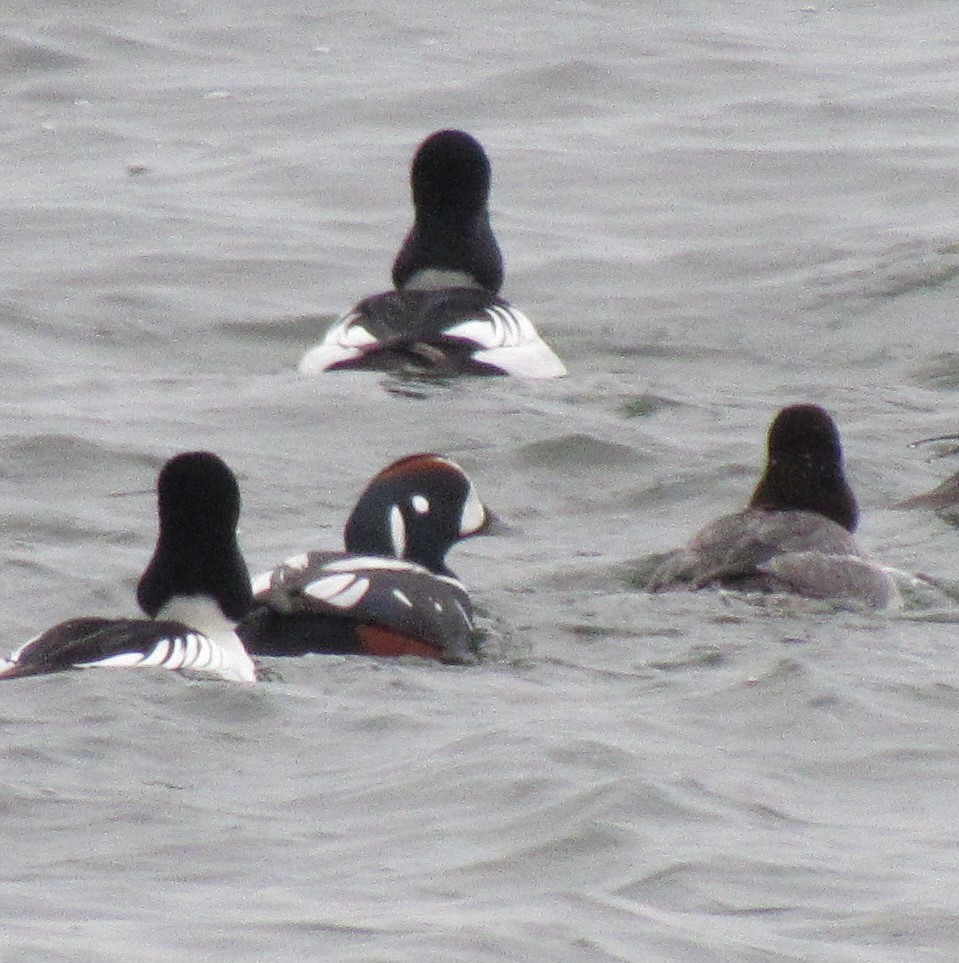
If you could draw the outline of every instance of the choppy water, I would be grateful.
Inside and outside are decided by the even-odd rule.
[[[863,513],[862,544],[900,568],[956,579],[956,531],[932,515],[891,510],[956,469],[907,442],[957,430],[959,9],[949,2],[838,4],[388,3],[157,5],[121,2],[9,4],[0,20],[0,222],[2,637],[6,648],[70,613],[132,613],[134,584],[153,546],[155,470],[175,450],[213,448],[239,472],[245,500],[241,542],[255,571],[300,548],[332,546],[361,485],[392,458],[426,448],[456,456],[514,532],[464,544],[451,559],[485,614],[502,656],[474,669],[344,658],[294,659],[253,691],[157,673],[88,673],[7,684],[0,695],[1,960],[806,961],[893,963],[956,959],[959,942],[959,690],[955,609],[869,615],[707,596],[639,594],[623,580],[630,561],[677,545],[705,520],[743,505],[757,476],[767,424],[781,404],[815,400],[836,415]],[[532,317],[572,370],[566,381],[406,386],[357,373],[303,381],[292,367],[332,315],[383,286],[408,220],[406,165],[420,138],[442,126],[464,127],[484,141],[494,164],[494,223],[507,260],[506,294]]]

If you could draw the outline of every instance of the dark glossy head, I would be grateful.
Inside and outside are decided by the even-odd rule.
[[[855,497],[844,476],[842,448],[838,430],[830,414],[816,404],[799,404],[783,408],[773,421],[768,434],[768,454],[766,470],[751,498],[749,507],[775,511],[796,510],[816,512],[836,522],[852,533],[857,528],[859,512]]]
[[[393,265],[393,280],[397,288],[401,288],[419,272],[430,270],[461,273],[480,286],[494,293],[498,292],[503,280],[502,256],[489,224],[488,205],[491,175],[490,162],[481,144],[469,134],[456,130],[441,130],[430,135],[419,147],[414,157],[411,170],[411,185],[416,219]]]
[[[413,204],[417,214],[427,215],[448,214],[458,217],[471,217],[485,212],[488,203],[491,178],[491,165],[482,145],[469,134],[456,130],[442,130],[429,135],[418,148],[411,165],[411,184]]]
[[[397,460],[374,477],[359,498],[345,526],[344,535],[345,549],[352,553],[394,557],[418,563],[438,574],[451,574],[445,564],[446,553],[460,539],[482,532],[487,528],[490,516],[465,472],[454,461],[433,453],[420,453]]]
[[[187,452],[173,457],[162,468],[157,481],[159,530],[155,552],[139,583],[137,597],[142,610],[152,617],[175,595],[209,595],[215,599],[228,617],[239,620],[250,606],[251,594],[249,574],[236,542],[236,530],[240,509],[240,491],[234,474],[217,455],[207,452]]]

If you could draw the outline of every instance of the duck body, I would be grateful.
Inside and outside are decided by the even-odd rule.
[[[527,316],[504,300],[479,287],[464,286],[391,291],[365,299],[329,329],[322,342],[309,351],[300,362],[300,373],[311,374],[326,370],[370,370],[427,374],[439,377],[457,375],[499,376],[512,375],[534,379],[560,377],[568,372],[539,335]]]
[[[899,596],[896,585],[887,570],[865,557],[850,532],[831,520],[813,512],[751,509],[721,517],[702,530],[684,547],[670,554],[653,574],[649,590],[722,588],[741,591],[794,594],[816,599],[832,599],[881,609],[894,604]]]
[[[386,656],[412,655],[452,663],[475,662],[472,644],[474,626],[471,600],[456,578],[438,576],[423,567],[402,560],[337,552],[311,552],[289,559],[254,583],[255,600],[252,612],[239,629],[248,648],[262,656],[297,656],[311,653]]]

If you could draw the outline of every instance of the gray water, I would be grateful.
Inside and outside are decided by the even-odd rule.
[[[302,548],[335,547],[353,500],[372,473],[403,453],[434,449],[459,459],[511,532],[464,543],[450,558],[483,612],[492,658],[475,668],[331,657],[271,662],[279,677],[250,689],[146,672],[89,672],[5,684],[0,695],[0,960],[655,961],[806,961],[895,963],[959,959],[959,677],[955,607],[857,614],[794,601],[636,592],[625,577],[636,560],[677,545],[708,519],[742,506],[757,479],[768,421],[784,403],[816,401],[835,414],[863,513],[862,546],[889,565],[955,580],[957,532],[932,514],[892,508],[957,469],[909,441],[959,430],[956,296],[959,285],[959,8],[952,3],[528,3],[252,4],[53,3],[8,3],[0,17],[0,227],[2,639],[4,650],[71,613],[132,614],[135,582],[153,547],[155,470],[176,450],[215,449],[238,472],[245,497],[240,541],[255,572]],[[337,312],[387,285],[391,259],[409,223],[407,163],[423,136],[448,125],[467,129],[485,143],[494,165],[493,220],[508,264],[505,294],[528,314],[570,367],[569,379],[410,385],[367,373],[300,379],[294,364]]]

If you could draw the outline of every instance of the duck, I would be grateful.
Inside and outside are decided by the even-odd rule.
[[[109,668],[158,668],[195,673],[225,681],[253,684],[257,677],[257,668],[235,630],[251,604],[252,592],[249,571],[237,543],[236,532],[240,511],[240,491],[235,475],[219,456],[202,450],[177,454],[164,464],[157,478],[158,534],[155,550],[138,583],[137,601],[146,618],[119,618],[80,616],[58,623],[17,648],[6,660],[0,659],[0,679],[20,678],[76,669]]]
[[[467,590],[446,563],[446,553],[460,540],[489,530],[492,518],[467,474],[453,459],[426,451],[398,459],[375,475],[360,495],[344,527],[344,550],[310,551],[295,555],[253,580],[253,607],[237,629],[248,651],[257,656],[301,656],[309,654],[358,654],[386,657],[409,655],[450,663],[474,663],[474,611]]]
[[[892,571],[868,558],[854,539],[861,511],[845,473],[840,433],[830,413],[819,405],[802,403],[784,407],[777,413],[768,430],[766,467],[745,509],[719,518],[698,532],[687,545],[668,554],[652,573],[646,587],[654,593],[674,589],[696,590],[713,587],[767,593],[783,593],[880,609],[895,605],[900,597]]]
[[[297,368],[304,375],[343,370],[396,371],[424,376],[479,375],[510,375],[531,379],[551,379],[567,375],[566,366],[541,337],[525,313],[499,296],[504,277],[503,256],[490,224],[488,208],[492,167],[483,145],[469,133],[446,128],[430,134],[415,151],[410,176],[415,220],[391,267],[394,290],[366,297],[332,324],[321,341],[304,354]]]

